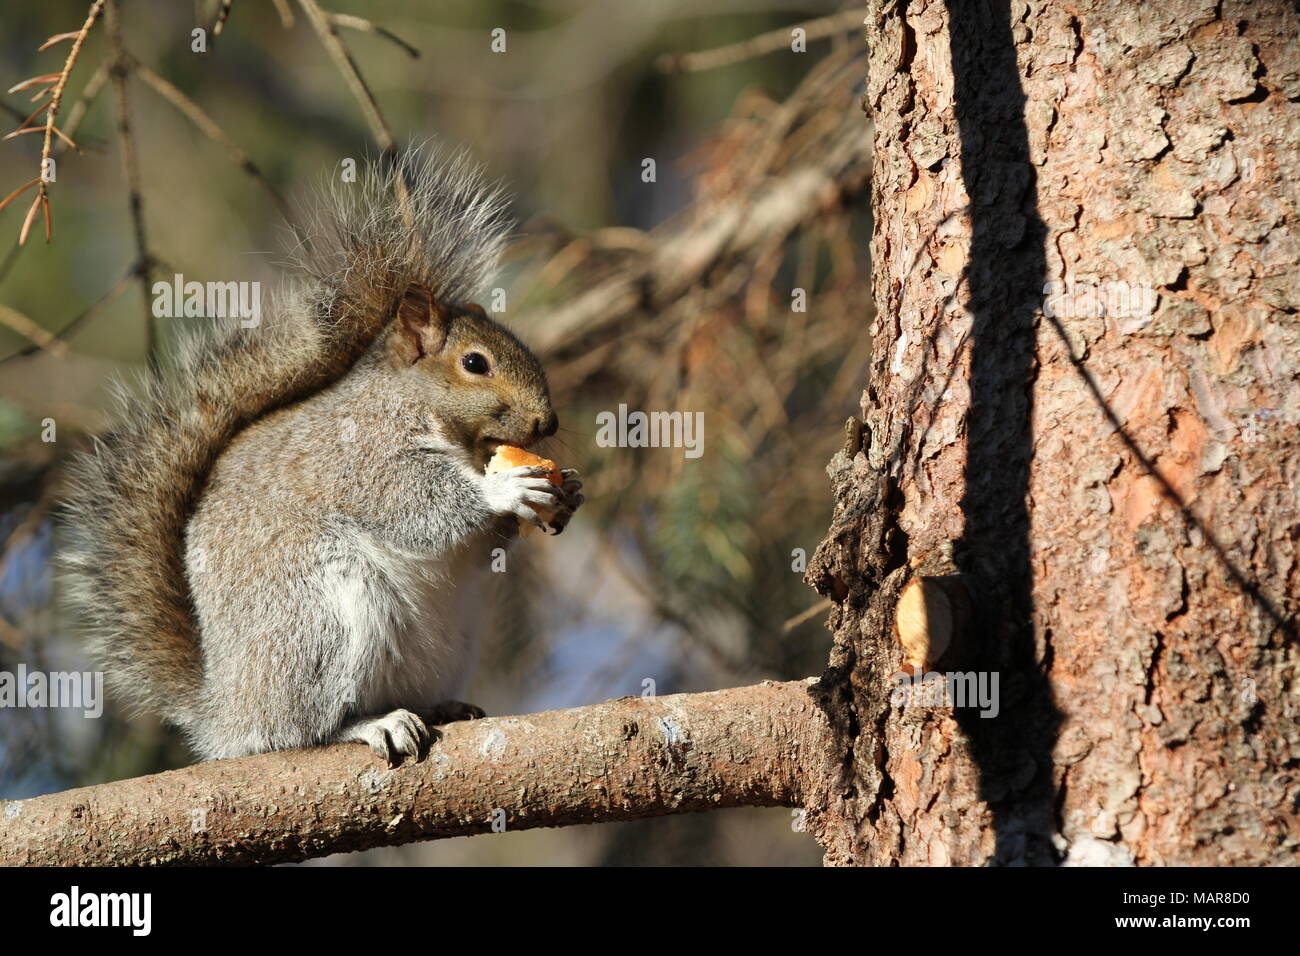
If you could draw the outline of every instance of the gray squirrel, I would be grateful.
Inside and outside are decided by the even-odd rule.
[[[170,375],[150,371],[140,391],[119,390],[117,424],[75,462],[66,511],[68,593],[92,626],[92,647],[117,693],[136,708],[154,710],[181,729],[200,758],[211,759],[345,741],[363,742],[391,765],[426,754],[433,725],[484,714],[458,701],[476,653],[458,617],[494,547],[516,533],[521,521],[544,526],[534,506],[556,513],[548,527],[558,533],[583,501],[575,471],[565,470],[561,488],[527,465],[487,475],[484,467],[499,444],[528,446],[557,429],[545,374],[535,355],[472,300],[494,270],[508,231],[502,196],[463,155],[449,159],[417,149],[366,167],[355,184],[334,186],[307,251],[295,263],[298,278],[257,328],[235,327],[194,336],[179,346]]]

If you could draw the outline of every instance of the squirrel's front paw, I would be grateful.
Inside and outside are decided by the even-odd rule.
[[[431,739],[430,730],[419,716],[405,709],[397,709],[385,715],[360,719],[342,728],[336,738],[338,742],[361,742],[369,745],[373,752],[387,762],[390,768],[400,765],[407,755],[421,761],[427,752]]]
[[[560,506],[556,511],[554,516],[548,523],[554,534],[560,534],[564,529],[578,508],[585,502],[585,498],[581,493],[582,483],[577,477],[579,473],[576,469],[563,469],[561,473],[564,479],[559,496]]]
[[[482,485],[483,495],[494,514],[513,515],[522,521],[530,523],[544,529],[545,525],[536,509],[551,511],[558,508],[562,491],[543,476],[547,474],[546,469],[533,466],[521,466],[483,476]]]

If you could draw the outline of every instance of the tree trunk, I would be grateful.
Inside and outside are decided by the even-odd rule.
[[[820,689],[835,732],[840,776],[813,797],[809,822],[833,864],[1265,864],[1297,859],[1300,739],[1295,689],[1300,404],[1296,184],[1300,179],[1300,29],[1291,3],[1100,0],[1075,4],[922,1],[871,4],[866,105],[875,124],[874,358],[860,423],[850,421],[845,450],[830,463],[837,513],[808,578],[833,599],[834,658]],[[895,623],[895,603],[906,584],[923,578],[931,649],[910,652],[931,671],[998,674],[998,715],[892,695],[916,617]]]

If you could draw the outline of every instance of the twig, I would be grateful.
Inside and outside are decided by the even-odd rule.
[[[11,94],[22,91],[39,84],[44,85],[50,84],[56,82],[59,78],[60,74],[55,73],[31,77],[14,85],[7,90],[7,94]]]
[[[381,113],[374,97],[347,49],[339,37],[334,23],[314,0],[299,0],[300,5],[327,52],[334,61],[359,104],[377,142],[385,155],[390,157],[396,153],[396,142]]]
[[[68,350],[65,343],[23,314],[6,305],[0,304],[0,322],[49,353],[59,358],[65,358]]]
[[[107,82],[109,73],[108,61],[101,62],[96,71],[87,82],[80,97],[67,114],[66,121],[63,125],[63,131],[70,137],[74,137],[90,107]]]
[[[152,314],[150,309],[153,265],[153,260],[148,248],[138,160],[132,135],[126,81],[131,62],[122,42],[117,0],[109,0],[107,10],[107,28],[112,50],[112,64],[109,72],[113,83],[119,120],[118,129],[124,174],[128,191],[129,206],[138,258],[133,269],[141,284],[145,314],[146,352],[149,365],[157,365],[156,338]]]
[[[19,236],[19,244],[24,245],[38,209],[48,204],[41,202],[39,196],[29,209],[21,228]],[[47,243],[49,239],[47,227]]]
[[[51,36],[38,47],[38,52],[42,52],[47,49],[59,43],[69,39],[74,39],[79,35],[78,31],[72,31]]]
[[[135,279],[135,272],[133,268],[116,283],[97,300],[67,323],[55,334],[56,338],[62,341],[98,309],[114,299]],[[28,356],[39,350],[43,346],[33,345],[0,359],[0,364],[22,357]]]
[[[830,608],[833,602],[828,598],[815,604],[799,614],[786,620],[782,626],[782,632],[789,632],[805,622],[816,617]]]
[[[327,51],[336,64],[361,107],[364,115],[381,150],[381,160],[388,164],[394,163],[397,155],[396,142],[383,116],[373,95],[350,54],[337,33],[336,25],[314,0],[299,0],[300,5]],[[395,193],[400,207],[409,221],[410,215],[409,194],[405,178],[398,174],[394,179]]]
[[[593,283],[580,294],[536,318],[536,346],[550,358],[564,361],[630,326],[640,328],[645,311],[659,312],[701,282],[722,256],[740,258],[784,240],[806,222],[821,216],[822,203],[843,193],[859,194],[868,182],[872,141],[863,124],[849,117],[832,134],[824,136],[807,160],[778,175],[767,176],[751,187],[702,212],[687,227],[663,232],[653,253],[635,257],[629,266]]]
[[[19,195],[29,189],[39,184],[40,178],[32,180],[17,188],[2,200],[0,200],[0,210],[2,210]]]
[[[374,34],[384,38],[395,44],[405,51],[412,58],[419,58],[421,54],[418,49],[387,29],[377,25],[370,21],[357,16],[329,12],[328,16],[333,24],[350,29]]]
[[[292,10],[287,0],[272,0],[273,4],[280,18],[282,28],[289,29],[293,27],[295,20]]]
[[[221,127],[193,100],[167,80],[127,51],[126,55],[136,76],[179,110],[205,135],[214,142],[226,149],[234,163],[259,183],[275,204],[286,221],[291,221],[289,206],[283,197],[246,152],[230,139]]]
[[[768,32],[749,39],[710,50],[681,54],[665,54],[656,59],[656,68],[662,72],[695,72],[719,68],[789,47],[792,29],[803,28],[809,41],[841,33],[863,23],[865,13],[857,8]]]
[[[212,30],[213,36],[220,36],[231,11],[233,4],[233,0],[221,0],[221,5],[219,9],[217,17]]]
[[[24,243],[37,207],[45,207],[47,225],[50,221],[49,212],[48,183],[45,179],[56,129],[55,125],[68,80],[87,35],[105,6],[106,0],[93,0],[85,21],[80,30],[76,32],[74,41],[47,106],[40,166],[41,178],[38,193],[20,231],[20,246]],[[42,49],[68,36],[68,34],[61,34],[48,40]],[[47,242],[52,236],[52,231],[47,227]],[[71,140],[63,136],[71,144]]]

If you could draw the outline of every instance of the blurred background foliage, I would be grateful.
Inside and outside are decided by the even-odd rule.
[[[744,0],[608,2],[437,2],[330,0],[335,26],[396,141],[464,144],[512,193],[519,232],[502,277],[508,322],[545,357],[563,429],[543,453],[583,470],[590,502],[563,537],[527,540],[511,554],[471,699],[497,714],[582,705],[624,695],[692,691],[818,674],[826,661],[825,611],[800,576],[832,514],[824,469],[858,400],[869,350],[869,129],[858,106],[864,65],[859,12],[827,2]],[[105,389],[194,319],[150,319],[139,277],[258,282],[272,289],[289,239],[277,196],[296,214],[343,160],[377,155],[375,130],[305,13],[312,3],[236,0],[219,36],[210,33],[220,4],[117,0],[126,92],[140,188],[144,245],[138,243],[129,209],[107,24],[94,26],[72,74],[61,115],[81,150],[56,149],[57,179],[51,186],[54,241],[46,244],[40,215],[25,246],[16,243],[31,192],[0,214],[0,671],[89,669],[51,572],[61,459],[102,423]],[[630,823],[451,840],[331,858],[328,863],[813,864],[820,855],[784,810],[741,810]],[[166,769],[191,759],[175,736],[146,717],[130,719],[109,704],[102,720],[59,709],[0,711],[0,798],[14,798]],[[46,38],[81,26],[87,0],[7,3],[0,15],[4,87],[61,69],[70,44],[36,50]],[[688,460],[680,448],[598,448],[595,415],[619,407],[704,413],[704,455]],[[0,142],[0,197],[39,173],[40,135]],[[3,98],[10,130],[31,112],[30,89]],[[806,52],[791,51],[793,27],[808,31]],[[192,50],[194,28],[208,28],[206,53]],[[494,28],[505,30],[506,52],[490,52]],[[232,148],[247,156],[260,176],[232,159]],[[655,160],[655,181],[643,181],[644,159]]]

